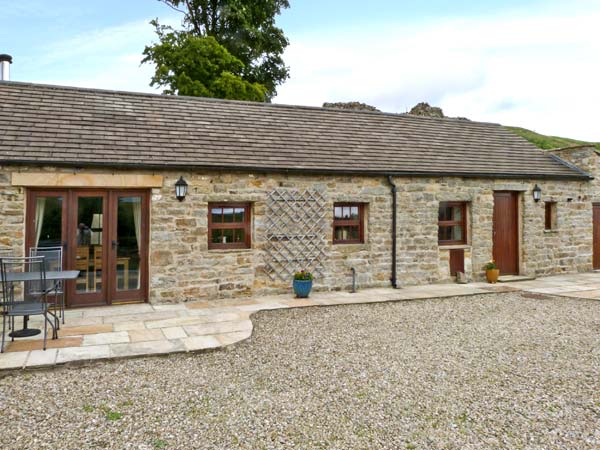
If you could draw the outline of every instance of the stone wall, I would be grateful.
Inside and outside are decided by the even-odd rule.
[[[384,177],[372,177],[200,172],[164,172],[164,187],[152,189],[150,219],[150,302],[172,302],[285,292],[289,292],[291,281],[272,280],[264,270],[266,237],[265,233],[267,193],[276,188],[317,189],[325,194],[327,203],[324,232],[327,240],[323,274],[316,279],[316,288],[326,290],[349,289],[352,281],[350,268],[357,269],[359,287],[389,286],[391,259],[391,188]],[[534,276],[591,270],[592,256],[592,200],[597,200],[594,183],[574,181],[466,179],[454,177],[426,178],[402,177],[394,180],[398,187],[398,286],[450,281],[448,248],[440,247],[437,241],[437,220],[439,201],[468,201],[468,241],[465,247],[465,270],[471,279],[480,280],[485,276],[482,267],[492,256],[493,190],[520,191],[521,227],[521,273]],[[252,203],[252,248],[241,250],[208,250],[208,202],[248,202]],[[1,201],[0,248],[11,246],[17,252],[23,251],[25,188],[11,186],[10,174],[16,170],[34,172],[64,170],[53,168],[5,168],[0,169]],[[332,245],[333,202],[362,202],[366,204],[365,244]],[[544,231],[544,204],[546,200],[557,201],[557,230]],[[174,183],[182,174],[187,181],[190,189],[184,202],[174,199]],[[531,191],[536,182],[542,189],[542,202],[534,203]],[[107,171],[82,170],[91,175]],[[139,174],[151,174],[156,172],[135,171]]]

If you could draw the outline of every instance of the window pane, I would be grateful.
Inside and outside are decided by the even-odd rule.
[[[211,212],[212,216],[212,222],[215,223],[222,223],[222,212],[223,212],[222,208],[212,208]]]
[[[36,200],[35,204],[36,208],[35,213],[35,236],[36,240],[34,246],[41,247],[62,246],[62,197],[43,197],[39,196]]]
[[[223,242],[224,244],[229,243],[233,243],[234,241],[234,230],[232,229],[224,229],[226,230],[222,230],[223,236]]]
[[[243,229],[234,229],[234,238],[236,243],[244,242],[245,240],[245,230]]]
[[[342,219],[342,207],[337,206],[337,207],[334,208],[334,215],[335,219]]]
[[[350,217],[350,207],[343,207],[343,219],[349,219]]]
[[[351,218],[354,219],[358,219],[359,217],[359,210],[358,206],[352,206],[351,209]]]
[[[463,241],[463,231],[462,226],[458,225],[453,226],[443,226],[439,227],[438,237],[439,241]]]
[[[221,230],[217,229],[213,229],[211,235],[211,242],[214,243],[219,244],[217,243],[222,243],[222,235]]]
[[[463,233],[462,226],[458,225],[451,227],[452,231],[452,240],[458,241],[462,241],[463,237]]]
[[[359,238],[359,227],[357,226],[348,227],[350,228],[350,235],[349,239],[354,240],[358,240]]]
[[[348,238],[348,227],[342,226],[340,226],[335,228],[335,240],[347,240]]]
[[[235,208],[234,213],[234,221],[237,222],[244,222],[244,208]]]
[[[452,220],[452,208],[444,205],[445,204],[441,204],[439,208],[439,221],[445,221]]]
[[[439,241],[447,241],[451,240],[452,232],[452,227],[440,226],[442,227],[439,227],[438,237]]]
[[[458,221],[462,220],[462,207],[460,206],[454,206],[452,209],[452,220]]]
[[[234,210],[233,208],[225,208],[223,209],[224,217],[224,222],[227,223],[231,223],[233,222]]]

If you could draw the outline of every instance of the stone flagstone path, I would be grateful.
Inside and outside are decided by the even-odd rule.
[[[493,293],[519,290],[540,294],[547,294],[588,299],[600,299],[600,273],[586,273],[542,278],[533,280],[492,285],[484,283],[456,284],[439,284],[409,287],[395,290],[390,288],[366,289],[353,294],[346,292],[314,292],[309,299],[294,299],[289,295],[284,295],[157,305],[145,304],[119,305],[104,307],[67,310],[66,323],[59,332],[59,340],[47,340],[47,350],[43,352],[41,336],[9,342],[4,353],[0,355],[0,370],[41,367],[74,362],[204,350],[227,346],[251,337],[253,326],[249,316],[256,311],[300,307],[326,306],[408,300]],[[30,327],[40,327],[40,318],[32,318]]]

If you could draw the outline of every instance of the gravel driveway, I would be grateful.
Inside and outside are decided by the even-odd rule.
[[[394,303],[313,308],[263,312],[254,316],[255,330],[252,339],[226,350],[99,363],[91,366],[22,373],[0,379],[0,449],[48,449],[260,448],[409,448],[600,448],[600,302],[551,297],[529,298],[516,294],[487,295]]]

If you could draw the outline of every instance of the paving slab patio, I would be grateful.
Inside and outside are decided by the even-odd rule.
[[[548,294],[573,298],[590,299],[600,299],[600,272],[563,275],[497,284],[478,283],[460,284],[438,284],[406,287],[401,289],[381,288],[360,290],[356,293],[342,292],[314,292],[309,299],[294,299],[290,294],[259,297],[156,305],[146,304],[118,305],[66,311],[66,324],[61,327],[58,340],[48,340],[46,352],[42,350],[41,335],[8,343],[4,353],[0,355],[0,370],[43,367],[73,362],[212,349],[227,346],[251,337],[253,326],[250,317],[252,313],[263,310],[308,307],[315,307],[447,297],[518,291],[530,292],[534,295]],[[32,318],[29,326],[34,327],[41,325],[40,318]]]

